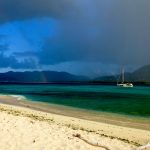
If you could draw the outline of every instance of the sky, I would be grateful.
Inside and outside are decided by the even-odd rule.
[[[35,70],[43,70],[66,71],[70,73],[81,75],[86,75],[91,77],[108,74],[113,75],[120,71],[120,67],[124,66],[125,70],[132,71],[137,68],[144,65],[150,64],[150,17],[149,18],[150,10],[150,0],[79,0],[32,0],[28,1],[22,0],[0,0],[0,72],[4,72],[12,70],[14,71]]]

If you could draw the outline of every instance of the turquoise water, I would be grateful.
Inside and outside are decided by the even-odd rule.
[[[97,86],[99,85],[93,86],[78,86],[58,85],[2,85],[1,84],[0,89],[1,94],[6,94],[21,95],[26,96],[29,100],[49,103],[62,105],[69,106],[91,110],[108,112],[120,114],[121,114],[144,117],[150,117],[150,87],[142,87],[126,88],[122,88],[114,86]]]

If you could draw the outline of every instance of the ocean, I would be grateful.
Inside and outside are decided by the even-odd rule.
[[[20,96],[19,100],[20,100],[24,97],[28,100],[30,101],[45,102],[45,103],[61,105],[74,107],[75,108],[79,108],[87,110],[90,110],[98,112],[105,112],[117,114],[133,116],[138,117],[150,118],[150,87],[145,87],[139,86],[131,88],[123,88],[115,86],[111,86],[91,85],[0,85],[0,94],[11,95],[15,96],[19,95]]]

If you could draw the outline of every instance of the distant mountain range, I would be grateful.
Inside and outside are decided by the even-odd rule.
[[[11,72],[1,73],[0,74],[0,82],[13,82],[30,83],[43,83],[60,82],[68,82],[83,81],[88,80],[88,78],[83,76],[79,76],[73,75],[69,73],[65,72],[49,71],[35,71],[29,72],[31,71],[19,72],[15,72],[9,71]]]
[[[121,74],[114,76],[101,76],[97,78],[93,79],[89,79],[88,77],[84,76],[79,76],[71,74],[66,72],[48,71],[33,71],[17,72],[9,71],[11,72],[1,73],[0,74],[0,82],[3,83],[57,83],[76,82],[98,83],[105,82],[109,83],[110,82],[114,82],[116,83],[118,79],[119,81],[120,75]],[[148,66],[144,66],[131,73],[125,73],[125,81],[132,82],[146,82],[150,83],[150,65],[146,65]]]
[[[125,81],[132,82],[150,82],[150,65],[145,65],[147,66],[144,66],[138,69],[131,73],[125,72],[124,77],[125,75]],[[98,81],[111,82],[117,82],[118,79],[119,81],[119,77],[120,79],[121,74],[114,76],[102,76],[94,79],[94,81]]]

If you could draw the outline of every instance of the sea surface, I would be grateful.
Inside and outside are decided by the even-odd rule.
[[[18,95],[24,96],[27,100],[33,101],[44,102],[51,104],[55,104],[74,107],[76,108],[80,108],[88,110],[93,110],[99,112],[105,112],[132,116],[139,117],[150,118],[150,87],[145,87],[139,86],[131,88],[123,88],[115,86],[110,86],[90,85],[0,85],[0,94],[11,95],[17,96]],[[21,96],[19,100],[21,100]]]

